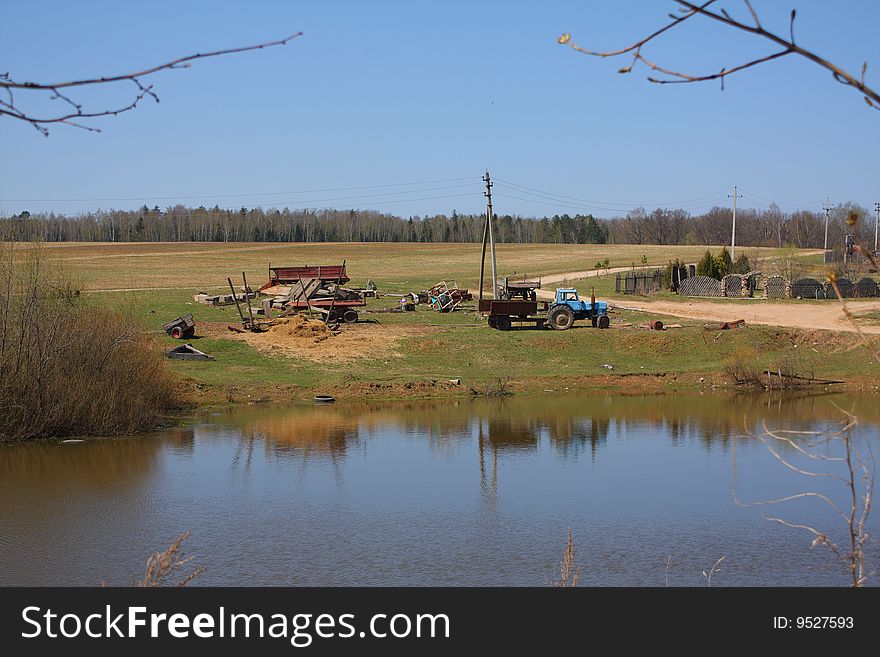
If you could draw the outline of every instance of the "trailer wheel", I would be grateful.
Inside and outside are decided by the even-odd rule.
[[[185,338],[190,338],[194,337],[195,333],[195,327],[189,327],[184,331],[183,336]]]
[[[487,321],[489,327],[495,329],[497,328],[496,322],[496,318],[491,316],[490,316]]]
[[[328,312],[327,319],[327,323],[338,323],[339,319],[339,314],[338,310],[334,308]]]
[[[357,311],[351,309],[347,309],[343,314],[342,318],[345,323],[356,323],[359,317]]]
[[[610,324],[610,317],[606,314],[602,314],[598,319],[598,327],[601,329],[605,329],[609,328]]]
[[[503,331],[507,331],[511,329],[511,322],[510,317],[503,315],[496,317],[496,329]]]
[[[182,329],[179,327],[175,327],[171,330],[170,334],[172,338],[177,339],[181,339],[184,337],[184,333]]]
[[[548,315],[548,319],[552,328],[559,330],[567,330],[574,324],[574,316],[573,312],[569,307],[561,305],[551,309]]]

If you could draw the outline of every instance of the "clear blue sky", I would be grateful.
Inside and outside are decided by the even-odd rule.
[[[92,122],[101,134],[56,125],[47,139],[26,124],[0,117],[0,211],[5,216],[25,210],[66,212],[159,205],[373,208],[403,215],[481,211],[481,175],[487,167],[498,180],[578,200],[552,201],[537,192],[496,185],[496,211],[524,215],[587,212],[610,217],[636,205],[684,207],[695,213],[713,204],[726,205],[734,183],[744,190],[743,206],[759,207],[775,199],[784,209],[820,207],[826,197],[870,206],[879,199],[880,113],[813,64],[791,56],[729,78],[723,93],[717,84],[658,86],[646,82],[644,68],[624,77],[615,71],[627,61],[591,59],[555,43],[559,33],[570,32],[577,44],[602,49],[623,46],[662,23],[673,2],[644,0],[537,2],[385,2],[285,1],[16,2],[0,0],[0,70],[19,80],[53,81],[126,72],[195,52],[258,43],[302,30],[305,35],[284,47],[196,62],[191,69],[161,72],[152,79],[161,100],[121,116]],[[789,7],[798,7],[798,42],[854,73],[868,59],[868,81],[880,88],[880,1],[753,0],[767,27],[786,32]],[[645,53],[670,65],[707,73],[771,50],[762,42],[695,17],[692,26],[673,32]],[[130,98],[129,84],[111,91],[80,93],[79,98],[102,104]],[[743,14],[741,2],[727,0],[722,6]],[[28,106],[46,111],[46,101]],[[16,99],[27,108],[23,91]]]

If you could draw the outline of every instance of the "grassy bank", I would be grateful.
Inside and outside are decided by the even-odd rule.
[[[732,362],[747,363],[760,370],[794,362],[800,371],[823,378],[844,379],[853,386],[871,389],[877,379],[853,336],[755,326],[724,332],[704,332],[701,321],[681,319],[682,328],[655,333],[637,327],[652,318],[644,313],[621,311],[612,317],[613,327],[629,322],[633,327],[599,331],[582,324],[567,332],[528,330],[501,332],[488,329],[472,311],[441,315],[423,307],[412,313],[381,312],[398,305],[394,296],[371,300],[360,324],[343,327],[341,333],[316,345],[307,341],[276,344],[270,339],[232,333],[225,326],[239,323],[235,306],[212,308],[191,301],[197,290],[222,290],[225,279],[246,270],[252,285],[264,282],[268,263],[295,264],[346,261],[355,286],[372,278],[383,292],[404,292],[422,289],[439,280],[454,278],[473,287],[478,277],[478,245],[362,244],[116,244],[112,245],[52,245],[49,250],[77,271],[89,300],[104,308],[127,313],[144,323],[164,349],[176,343],[161,332],[163,322],[192,311],[199,329],[193,344],[217,359],[209,362],[179,361],[168,364],[189,396],[204,404],[302,399],[324,390],[339,396],[390,398],[469,394],[470,389],[482,390],[501,379],[515,391],[614,390],[621,393],[660,392],[728,385],[726,370]],[[651,264],[660,265],[675,257],[696,260],[706,247],[667,247],[587,245],[502,245],[498,252],[499,270],[546,274],[588,270],[597,259],[608,257],[611,267],[639,264],[643,254]],[[613,275],[578,281],[581,288],[596,284],[598,296],[613,299]],[[766,248],[762,255],[771,258],[777,251]]]
[[[822,378],[844,379],[857,387],[871,386],[876,379],[854,336],[756,326],[721,332],[704,331],[701,321],[681,320],[682,327],[659,332],[638,328],[650,319],[648,314],[623,311],[613,314],[612,327],[627,323],[632,327],[594,330],[585,322],[566,332],[547,330],[518,330],[502,332],[489,329],[473,312],[437,313],[422,307],[414,313],[387,313],[379,311],[397,304],[391,296],[370,301],[362,324],[343,326],[341,333],[320,344],[321,353],[312,353],[310,342],[298,344],[288,352],[280,352],[227,330],[226,325],[238,323],[235,307],[212,308],[192,303],[189,293],[177,290],[95,294],[102,304],[125,307],[145,320],[160,342],[169,347],[177,342],[161,334],[162,323],[185,312],[193,312],[200,331],[192,343],[217,359],[209,362],[179,361],[170,365],[199,400],[212,403],[305,398],[320,390],[346,396],[398,397],[467,394],[502,378],[518,391],[609,389],[634,393],[717,387],[730,382],[724,371],[730,363],[746,361],[761,370],[797,359],[800,370]],[[461,379],[460,387],[447,383],[451,379]],[[373,345],[364,352],[363,343]]]

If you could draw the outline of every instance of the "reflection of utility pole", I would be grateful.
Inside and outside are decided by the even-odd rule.
[[[828,262],[827,252],[828,250],[828,234],[829,218],[829,214],[832,208],[830,205],[830,200],[826,198],[826,203],[823,209],[825,212],[825,221],[824,244],[824,249],[823,262]]]
[[[483,293],[485,258],[487,238],[489,243],[491,256],[492,272],[492,281],[493,299],[498,299],[496,259],[493,226],[493,214],[491,188],[493,187],[488,170],[483,178],[486,185],[486,190],[484,193],[487,199],[487,208],[486,221],[484,225],[482,251],[479,297],[482,301]]]
[[[734,188],[734,192],[732,196],[733,200],[733,213],[731,247],[731,259],[735,261],[735,244],[736,222],[736,209],[737,197],[742,197],[742,195],[737,194],[737,187],[735,184]],[[728,195],[729,199],[732,195]]]

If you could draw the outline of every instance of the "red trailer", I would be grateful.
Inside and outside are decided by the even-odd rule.
[[[284,308],[295,309],[317,309],[325,312],[329,311],[329,321],[341,320],[350,323],[358,321],[358,312],[353,308],[367,306],[363,293],[341,286],[349,281],[344,264],[338,265],[269,266],[269,281],[258,290],[261,292],[276,287],[283,287],[288,289],[279,299]]]
[[[342,284],[350,281],[344,265],[336,265],[314,266],[310,265],[300,266],[269,266],[269,282],[262,286],[259,291],[279,285],[292,285],[304,280],[317,280]]]

